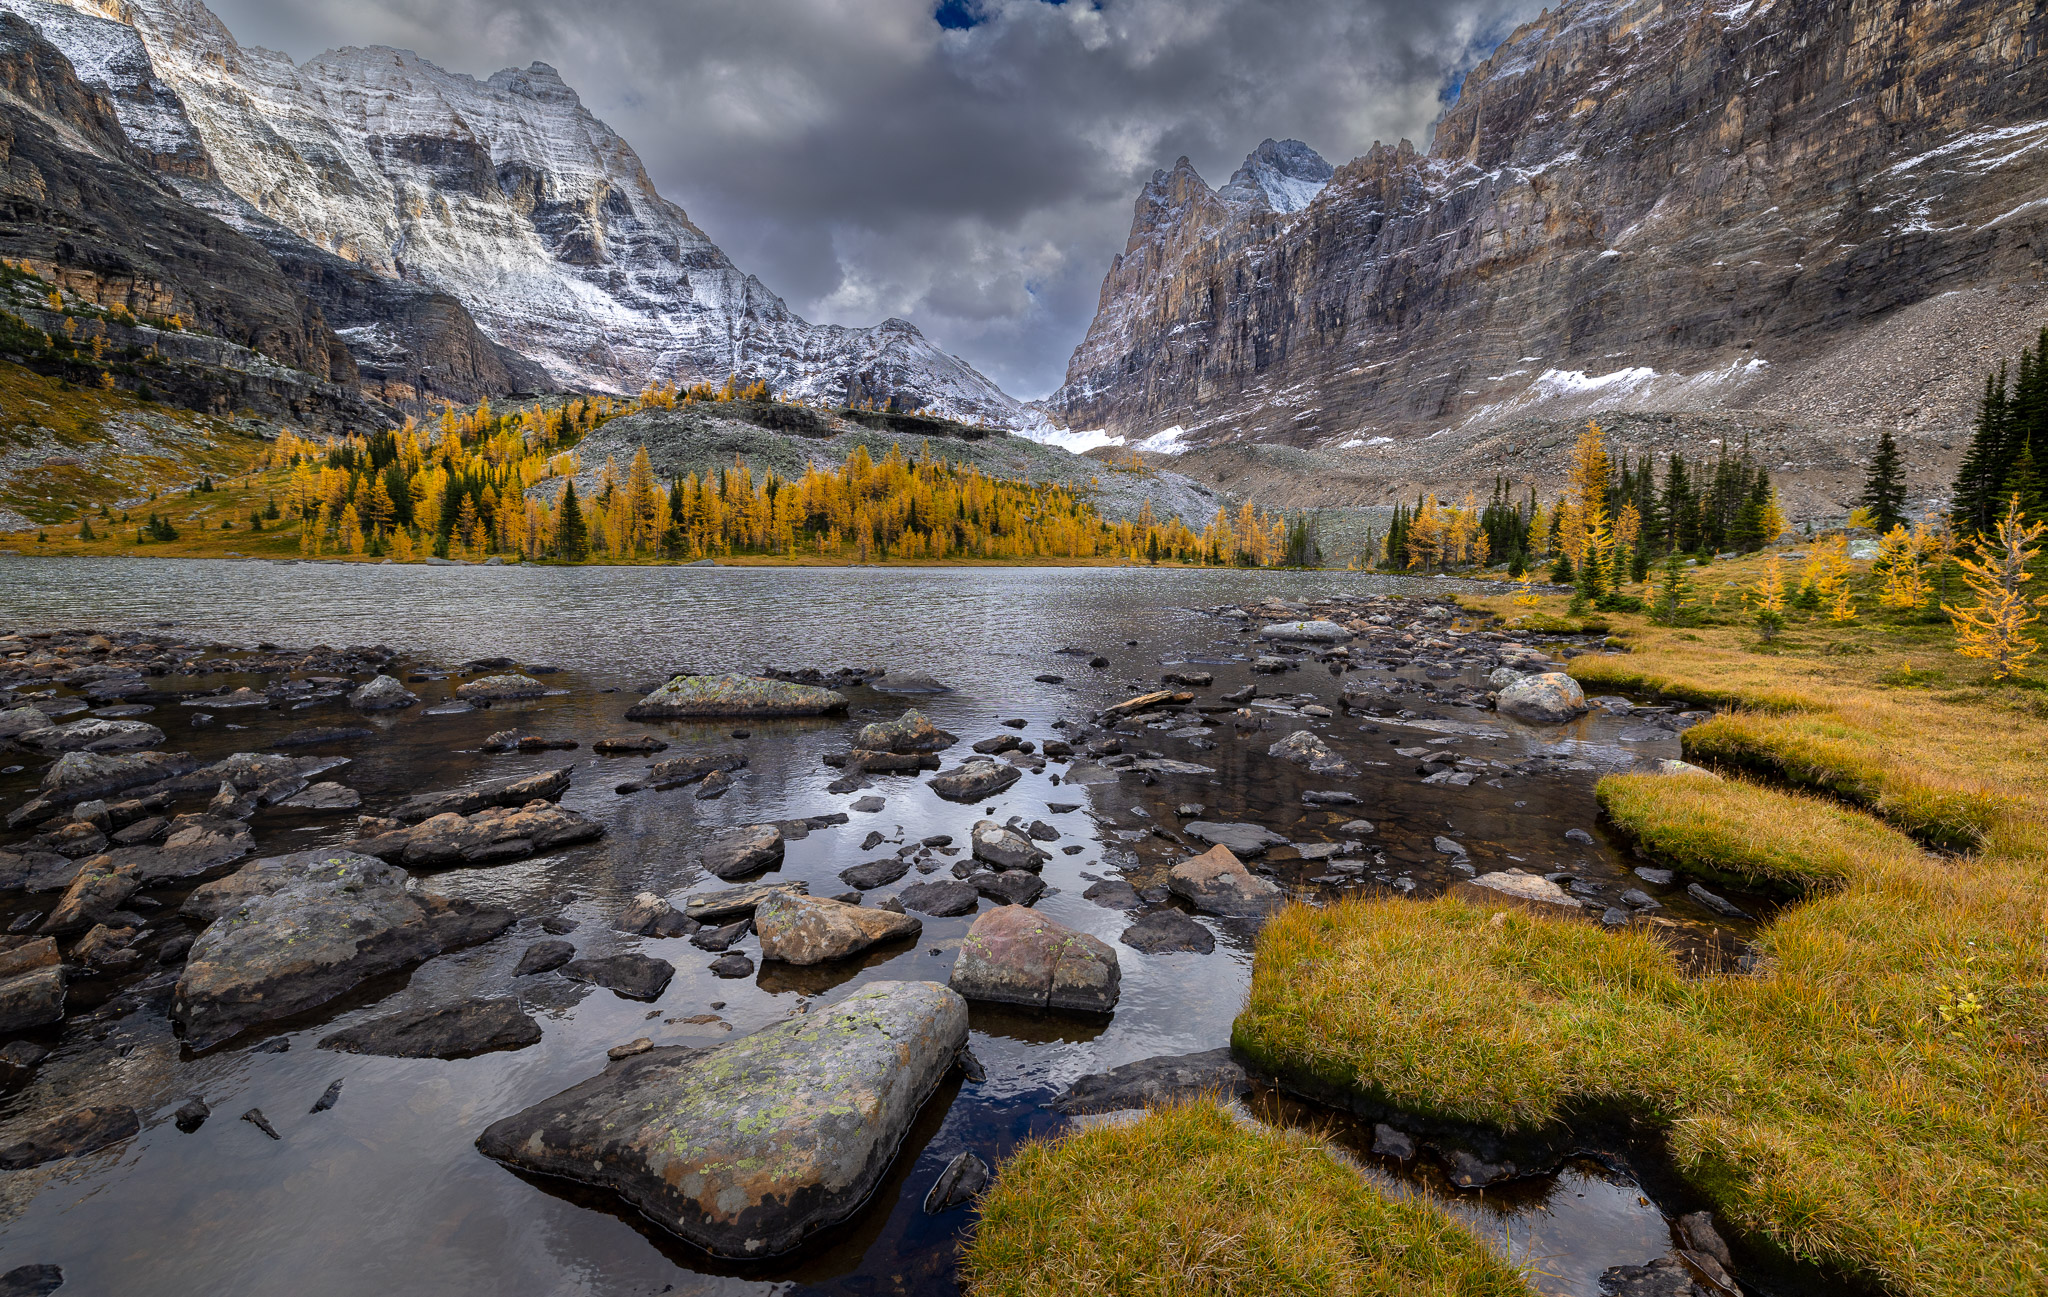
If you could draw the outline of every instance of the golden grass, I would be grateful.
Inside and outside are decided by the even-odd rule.
[[[1687,754],[1825,796],[1697,776],[1610,776],[1597,789],[1605,811],[1647,856],[1702,874],[1803,895],[1759,932],[1760,972],[1684,982],[1673,959],[1642,936],[1506,911],[1496,922],[1465,902],[1356,901],[1324,911],[1285,910],[1259,937],[1251,994],[1234,1039],[1259,1062],[1312,1088],[1332,1085],[1440,1116],[1528,1129],[1589,1109],[1618,1108],[1666,1131],[1677,1169],[1754,1243],[1854,1274],[1893,1292],[1935,1297],[2048,1291],[2048,970],[2044,970],[2043,719],[2027,689],[1927,688],[1917,682],[1981,677],[1940,635],[1914,623],[1798,627],[1767,651],[1739,626],[1662,629],[1620,614],[1634,653],[1574,658],[1569,670],[1592,688],[1639,688],[1742,708],[1688,732]],[[1924,852],[1912,839],[1979,852],[1947,858]]]
[[[1382,1196],[1300,1133],[1241,1127],[1211,1101],[1198,1101],[1158,1109],[1136,1124],[1100,1127],[1022,1146],[1002,1168],[962,1262],[962,1275],[971,1297],[1166,1297],[1175,1293],[1222,1297],[1528,1297],[1530,1290],[1517,1273],[1431,1204]]]

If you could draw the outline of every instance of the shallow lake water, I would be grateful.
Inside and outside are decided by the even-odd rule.
[[[963,1148],[996,1163],[1018,1140],[1065,1126],[1045,1105],[1077,1077],[1143,1058],[1223,1046],[1248,984],[1252,925],[1202,916],[1218,940],[1214,954],[1147,955],[1116,941],[1131,917],[1082,898],[1092,878],[1156,885],[1184,852],[1172,839],[1190,802],[1209,820],[1256,820],[1298,845],[1356,838],[1374,870],[1342,884],[1276,850],[1275,879],[1306,900],[1395,887],[1428,897],[1460,877],[1434,840],[1454,837],[1479,869],[1570,870],[1610,894],[1641,883],[1598,831],[1591,785],[1600,773],[1679,753],[1676,739],[1620,743],[1627,721],[1600,711],[1566,727],[1528,728],[1424,692],[1459,682],[1421,670],[1351,672],[1385,683],[1414,722],[1448,721],[1494,774],[1467,787],[1425,786],[1393,748],[1445,733],[1297,711],[1313,699],[1335,708],[1345,677],[1313,661],[1277,677],[1250,674],[1251,635],[1201,610],[1259,599],[1444,592],[1450,584],[1349,574],[1065,569],[444,568],[0,558],[0,628],[171,629],[236,645],[389,644],[416,664],[499,656],[560,667],[551,697],[445,716],[424,707],[370,721],[378,735],[332,746],[352,762],[334,774],[378,810],[409,794],[570,764],[576,772],[564,804],[606,824],[603,840],[540,859],[425,874],[428,888],[500,904],[529,917],[504,937],[364,988],[344,1002],[192,1057],[157,1007],[98,1014],[86,983],[34,1081],[0,1100],[0,1120],[104,1097],[142,1112],[142,1134],[102,1153],[0,1177],[0,1265],[61,1264],[69,1291],[179,1294],[948,1293],[971,1210],[926,1217],[919,1205],[939,1170]],[[718,980],[689,941],[630,937],[609,924],[634,893],[713,890],[691,848],[719,827],[839,812],[851,821],[791,843],[779,876],[837,895],[839,871],[941,832],[964,844],[975,820],[1042,819],[1059,830],[1039,910],[1112,943],[1122,964],[1122,1001],[1106,1020],[973,1007],[971,1046],[988,1071],[980,1085],[949,1080],[924,1110],[888,1178],[860,1214],[790,1259],[741,1266],[712,1260],[594,1192],[514,1175],[473,1149],[482,1127],[596,1073],[607,1048],[646,1035],[657,1044],[708,1044],[753,1030],[870,979],[944,979],[973,916],[925,919],[922,936],[841,964]],[[1149,730],[1125,741],[1215,772],[1074,786],[1054,762],[981,806],[942,802],[919,778],[878,776],[860,793],[829,793],[850,726],[917,706],[968,744],[1019,718],[1037,743],[1188,662],[1215,673],[1214,695],[1254,682],[1281,700],[1269,728],[1238,734],[1226,720],[1200,742]],[[1366,1171],[1399,1191],[1435,1193],[1551,1292],[1593,1297],[1606,1266],[1643,1263],[1672,1246],[1665,1215],[1638,1186],[1589,1164],[1492,1192],[1460,1192],[1429,1170],[1365,1156]],[[621,719],[636,689],[679,671],[876,665],[939,677],[953,693],[908,699],[856,687],[848,718],[777,722],[635,725]],[[330,1031],[401,1007],[517,992],[544,1029],[539,1045],[455,1062],[362,1057],[315,1047]],[[674,962],[676,979],[652,1005],[550,976],[511,978],[539,916],[572,919],[579,956],[639,950]],[[650,759],[592,755],[598,737],[655,731],[681,752],[732,747],[750,762],[722,800],[695,801],[692,789],[616,794]],[[298,711],[228,712],[201,730],[174,704],[151,715],[177,749],[211,760],[309,725],[357,723],[337,704]],[[1300,793],[1332,783],[1265,754],[1295,728],[1312,728],[1360,767],[1358,807],[1309,807]],[[253,821],[261,856],[346,842],[354,819],[265,809]],[[576,752],[483,755],[483,737],[507,728],[579,741]],[[214,1114],[195,1134],[180,1133],[169,1113],[197,1093]],[[1665,911],[1716,941],[1728,933],[1673,893]],[[40,770],[0,776],[0,808],[27,801]],[[261,681],[215,674],[151,687],[207,689]],[[283,1137],[273,1142],[236,1115],[260,1107]],[[452,697],[453,680],[411,685],[430,706]],[[307,1111],[334,1080],[344,1085],[331,1111]],[[0,923],[53,897],[0,904]],[[1079,647],[1110,659],[1101,671],[1061,649]],[[1510,770],[1532,755],[1553,758],[1539,774]],[[856,798],[878,795],[880,812],[850,812]],[[288,1051],[253,1048],[283,1035]]]

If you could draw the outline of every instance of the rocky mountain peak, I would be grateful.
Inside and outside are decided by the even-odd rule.
[[[1304,209],[1327,184],[1334,173],[1334,167],[1312,148],[1298,140],[1275,141],[1269,137],[1256,148],[1218,194],[1224,201],[1236,203],[1263,202],[1277,213],[1290,214]]]
[[[564,81],[557,70],[545,62],[535,61],[524,69],[504,69],[492,75],[487,84],[525,97],[578,109],[582,107],[580,97]]]

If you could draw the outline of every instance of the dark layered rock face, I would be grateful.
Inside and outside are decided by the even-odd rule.
[[[1520,29],[1467,78],[1428,150],[1382,145],[1344,166],[1297,212],[1237,182],[1213,192],[1185,161],[1155,176],[1139,200],[1130,240],[1105,279],[1099,312],[1050,407],[1068,425],[1145,436],[1181,424],[1187,445],[1243,438],[1307,445],[1605,408],[1766,410],[1857,425],[1949,426],[1966,421],[1983,376],[1983,351],[2034,328],[2047,305],[2036,274],[2048,223],[2048,12],[2041,0],[1957,0],[1951,3],[1802,0],[1707,6],[1644,0],[1578,0]]]

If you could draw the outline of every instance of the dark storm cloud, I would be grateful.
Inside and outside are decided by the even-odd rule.
[[[643,157],[656,181],[736,260],[812,319],[858,325],[902,315],[1017,394],[1035,397],[1057,385],[1090,317],[1109,257],[1123,246],[1137,189],[1152,172],[1187,154],[1212,185],[1221,184],[1262,137],[1302,139],[1339,165],[1379,140],[1424,139],[1446,86],[1541,0],[948,0],[903,0],[213,0],[237,38],[306,58],[334,45],[391,44],[481,77],[502,66],[549,61]]]

